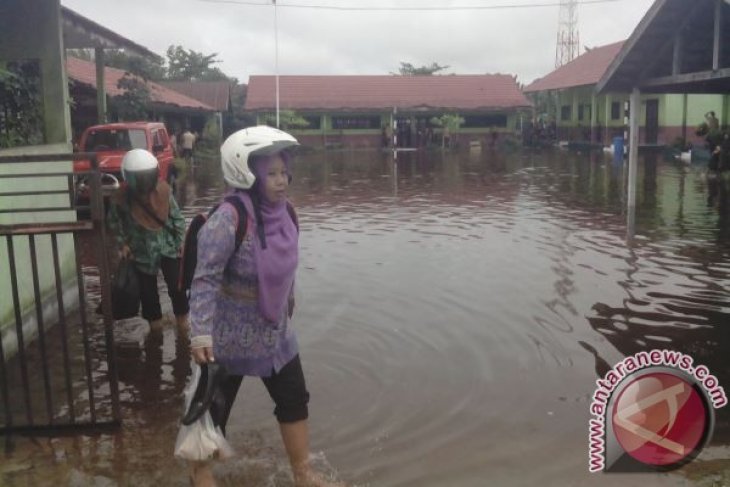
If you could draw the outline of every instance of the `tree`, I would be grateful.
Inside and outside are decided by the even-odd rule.
[[[115,97],[114,101],[117,107],[120,118],[128,121],[144,119],[147,117],[147,108],[151,99],[149,90],[143,79],[129,73],[126,73],[117,83],[117,87],[124,90],[124,94]]]
[[[449,138],[451,133],[457,131],[461,125],[463,125],[466,120],[457,114],[444,114],[439,117],[434,117],[430,120],[432,124],[443,128],[442,137],[442,148],[444,148],[446,144],[446,139]]]
[[[0,148],[39,144],[43,142],[43,107],[42,103],[40,67],[38,61],[14,61],[6,63],[0,63]]]
[[[232,84],[231,89],[231,110],[224,114],[224,136],[228,136],[235,131],[250,126],[256,125],[256,118],[254,114],[244,109],[247,93],[247,85]]]
[[[110,51],[105,51],[105,65],[117,68],[139,76],[146,80],[151,80],[156,81],[166,79],[167,72],[162,59],[151,60],[150,58],[130,55],[123,51],[115,50]]]
[[[400,66],[398,74],[406,76],[420,76],[433,75],[438,72],[449,68],[449,66],[442,66],[435,62],[430,65],[426,65],[418,67],[413,66],[411,63],[404,62],[400,62]]]
[[[280,128],[284,130],[295,129],[303,129],[309,127],[309,122],[303,117],[294,111],[292,110],[280,110],[279,114],[280,124]],[[263,123],[276,127],[276,113],[268,113],[263,116]]]
[[[170,45],[167,50],[166,54],[168,63],[167,76],[169,80],[182,81],[226,81],[230,80],[221,70],[213,65],[222,61],[217,59],[218,53],[208,54],[208,55],[189,49],[185,49],[179,45]]]

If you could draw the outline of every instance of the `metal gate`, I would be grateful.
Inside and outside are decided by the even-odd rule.
[[[95,153],[0,157],[0,198],[14,203],[0,206],[0,213],[12,214],[16,220],[42,223],[16,223],[0,226],[0,257],[5,244],[7,260],[0,263],[0,278],[10,281],[9,295],[0,297],[7,304],[11,303],[14,324],[0,333],[0,433],[8,438],[11,433],[51,434],[118,427],[121,421],[111,308],[110,280],[101,178]],[[79,207],[75,177],[85,177],[90,188],[87,205]],[[81,173],[52,169],[60,166],[67,170],[69,160],[89,160],[89,170]],[[86,309],[91,289],[94,298],[100,297],[102,316]],[[93,251],[84,253],[82,246]]]

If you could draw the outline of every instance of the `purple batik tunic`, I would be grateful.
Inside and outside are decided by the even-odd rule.
[[[298,345],[294,332],[290,329],[287,306],[282,309],[278,322],[269,321],[259,312],[258,297],[258,280],[254,249],[255,227],[250,210],[246,236],[235,254],[235,236],[238,218],[236,209],[230,203],[223,203],[200,230],[198,237],[197,265],[191,289],[190,316],[192,335],[195,342],[199,343],[207,337],[212,339],[213,353],[216,361],[224,365],[231,374],[267,377],[278,371],[298,354]]]

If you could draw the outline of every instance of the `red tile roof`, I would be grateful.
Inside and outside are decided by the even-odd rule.
[[[198,81],[194,82],[180,81],[165,81],[159,83],[164,86],[202,102],[221,112],[227,111],[229,107],[232,83],[228,81]]]
[[[559,68],[542,78],[536,80],[524,89],[525,93],[597,84],[620,51],[625,41],[616,43],[592,49],[567,64]]]
[[[199,101],[153,82],[147,80],[146,84],[149,89],[152,102],[167,105],[173,105],[184,108],[205,111],[215,111],[213,108]],[[96,72],[95,63],[72,57],[68,57],[66,61],[67,74],[70,80],[96,88]],[[113,97],[121,95],[124,91],[117,87],[117,82],[125,75],[125,71],[115,68],[105,67],[105,88],[108,96]]]
[[[402,109],[442,109],[467,110],[530,107],[530,103],[520,90],[516,80],[510,75],[493,74],[489,75],[398,76],[394,75],[360,76],[280,76],[280,105],[281,109],[303,110],[391,110],[395,107]],[[275,106],[275,77],[270,75],[250,76],[245,108],[249,110],[273,110]]]

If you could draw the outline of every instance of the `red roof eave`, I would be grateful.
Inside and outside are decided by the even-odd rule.
[[[215,109],[201,102],[151,81],[143,81],[150,91],[151,103],[158,105],[168,105],[205,112],[214,112]],[[66,61],[66,68],[69,79],[89,87],[96,89],[96,69],[94,63],[69,56]],[[124,91],[117,87],[117,83],[127,72],[115,68],[105,67],[105,86],[107,94],[111,97],[120,96]]]
[[[520,90],[514,77],[507,75],[457,75],[435,76],[332,76],[280,76],[280,106],[285,109],[319,111],[389,111],[395,108],[407,110],[476,110],[529,108],[533,105]],[[250,78],[245,109],[251,110],[273,110],[275,96],[273,76],[254,76]]]
[[[555,90],[597,85],[600,80],[622,48],[624,41],[619,42],[591,49],[572,61],[560,67],[543,77],[536,80],[524,89],[524,93],[532,93],[542,91]]]

